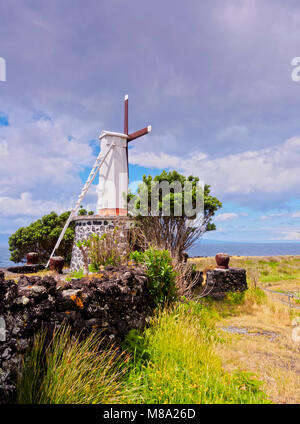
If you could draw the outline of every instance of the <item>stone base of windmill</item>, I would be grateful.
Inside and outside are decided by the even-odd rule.
[[[76,271],[83,268],[84,266],[82,254],[80,250],[76,244],[80,241],[88,239],[90,235],[95,234],[100,236],[107,232],[112,231],[117,226],[124,235],[124,240],[126,240],[129,229],[131,225],[131,221],[128,217],[112,216],[101,217],[97,215],[85,215],[83,216],[78,216],[73,219],[75,223],[75,234],[70,267],[71,271]]]

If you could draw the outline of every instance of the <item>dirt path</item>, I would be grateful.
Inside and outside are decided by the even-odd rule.
[[[289,314],[289,308],[279,304],[278,306],[271,302],[269,304],[254,308],[250,311],[242,311],[241,315],[224,319],[219,324],[220,332],[229,342],[218,345],[217,350],[223,361],[223,367],[231,372],[238,368],[255,373],[264,383],[264,389],[273,403],[300,403],[300,342],[293,341],[292,336],[293,327],[291,318]]]

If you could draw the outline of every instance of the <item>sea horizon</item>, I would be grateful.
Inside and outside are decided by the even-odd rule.
[[[226,241],[206,240],[203,239],[192,248],[188,252],[191,257],[196,256],[200,256],[209,257],[214,256],[218,253],[225,253],[236,256],[273,256],[296,255],[300,255],[300,243],[296,241],[294,242],[282,241],[262,242],[239,242],[235,241],[231,242]]]
[[[300,242],[282,242],[278,241],[266,242],[240,242],[234,241],[234,242],[211,240],[207,240],[203,239],[187,252],[191,258],[199,256],[208,257],[212,257],[219,253],[225,253],[236,256],[273,256],[296,255],[300,255]],[[10,252],[7,244],[0,244],[0,268],[5,267],[13,266],[17,264],[9,260]]]

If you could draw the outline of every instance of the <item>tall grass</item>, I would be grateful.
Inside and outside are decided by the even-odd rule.
[[[45,346],[45,333],[41,332],[36,335],[31,349],[24,359],[23,369],[18,382],[18,403],[63,404],[71,403],[80,404],[106,403],[185,404],[246,403],[270,403],[255,375],[242,371],[228,372],[223,369],[221,359],[216,352],[216,345],[227,344],[226,338],[220,336],[216,326],[217,321],[226,314],[250,309],[255,305],[264,304],[266,296],[262,290],[252,287],[245,295],[231,294],[222,302],[215,303],[206,298],[197,303],[193,301],[178,303],[171,308],[159,309],[151,321],[151,325],[142,332],[131,331],[126,338],[123,346],[129,354],[121,354],[113,348],[101,349],[101,337],[93,333],[81,340],[71,336],[69,327],[63,327],[56,333],[49,344]]]
[[[215,328],[216,314],[213,309],[195,302],[190,302],[186,304],[180,304],[171,310],[162,310],[152,321],[152,325],[133,342],[132,337],[127,339],[127,343],[133,352],[135,363],[128,377],[128,381],[139,379],[143,382],[140,399],[141,403],[173,403],[197,403],[201,404],[210,403],[268,403],[267,397],[260,388],[260,383],[253,375],[243,372],[238,372],[231,374],[223,370],[221,360],[216,354],[213,346],[215,342],[221,342]]]
[[[134,402],[136,394],[136,387],[132,382],[125,385],[124,380],[127,359],[122,356],[112,347],[105,350],[100,350],[101,344],[101,338],[93,332],[83,340],[72,338],[68,327],[62,327],[54,336],[49,345],[45,348],[45,333],[41,332],[36,335],[32,348],[24,360],[23,369],[18,382],[17,393],[17,403],[28,404],[86,404]]]

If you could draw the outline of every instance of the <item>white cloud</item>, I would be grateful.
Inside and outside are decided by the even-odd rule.
[[[288,240],[292,241],[299,240],[300,240],[300,231],[294,231],[290,230],[292,231],[287,231],[282,233],[283,235],[278,239],[283,240],[289,241]]]
[[[227,221],[229,220],[238,218],[238,214],[236,213],[224,213],[217,215],[214,219],[214,221],[221,221],[219,222]]]
[[[33,199],[31,194],[27,192],[22,192],[19,198],[5,197],[0,197],[0,216],[22,216],[39,217],[52,211],[59,213],[72,209],[75,205],[76,199],[75,195],[64,201],[60,201]],[[83,205],[86,209],[95,211],[96,197],[96,186],[92,186]],[[21,222],[25,218],[19,218]],[[18,223],[17,219],[14,223]]]
[[[164,153],[160,153],[159,155],[154,154],[150,152],[146,152],[134,153],[130,151],[129,159],[130,163],[146,167],[153,168],[167,168],[171,167],[176,168],[180,168],[182,163],[181,158],[174,155]]]
[[[88,143],[91,138],[89,133],[79,126],[76,118],[72,124],[61,119],[53,120],[34,120],[27,116],[13,116],[9,118],[12,125],[5,127],[0,127],[0,153],[1,157],[0,178],[0,194],[12,197],[19,196],[21,192],[32,192],[34,196],[46,199],[69,196],[80,191],[82,184],[78,174],[86,166],[91,167],[94,159],[91,148]],[[68,140],[68,135],[72,135],[72,139]]]
[[[284,216],[286,214],[282,213],[271,213],[271,214],[260,216],[259,219],[261,221],[263,221],[274,218],[279,218]]]
[[[57,202],[51,201],[46,201],[36,200],[32,199],[31,193],[26,192],[22,192],[19,198],[5,197],[0,197],[0,214],[6,216],[17,216],[21,215],[28,216],[39,217],[51,211],[62,212],[66,210],[70,206],[66,204],[65,207],[61,204]]]
[[[288,199],[291,195],[295,196],[300,194],[299,180],[300,176],[300,137],[292,137],[278,146],[256,150],[249,150],[244,152],[215,158],[196,151],[186,155],[183,150],[182,156],[168,155],[164,153],[153,153],[145,151],[145,144],[141,152],[138,145],[131,150],[129,158],[131,163],[143,166],[162,168],[172,168],[177,169],[187,175],[191,174],[196,175],[202,180],[211,185],[215,194],[245,200],[249,199],[249,203],[253,208],[255,198],[259,198],[266,202],[269,200],[273,202],[279,199]]]
[[[293,218],[300,218],[300,211],[297,211],[295,212],[290,216]]]

